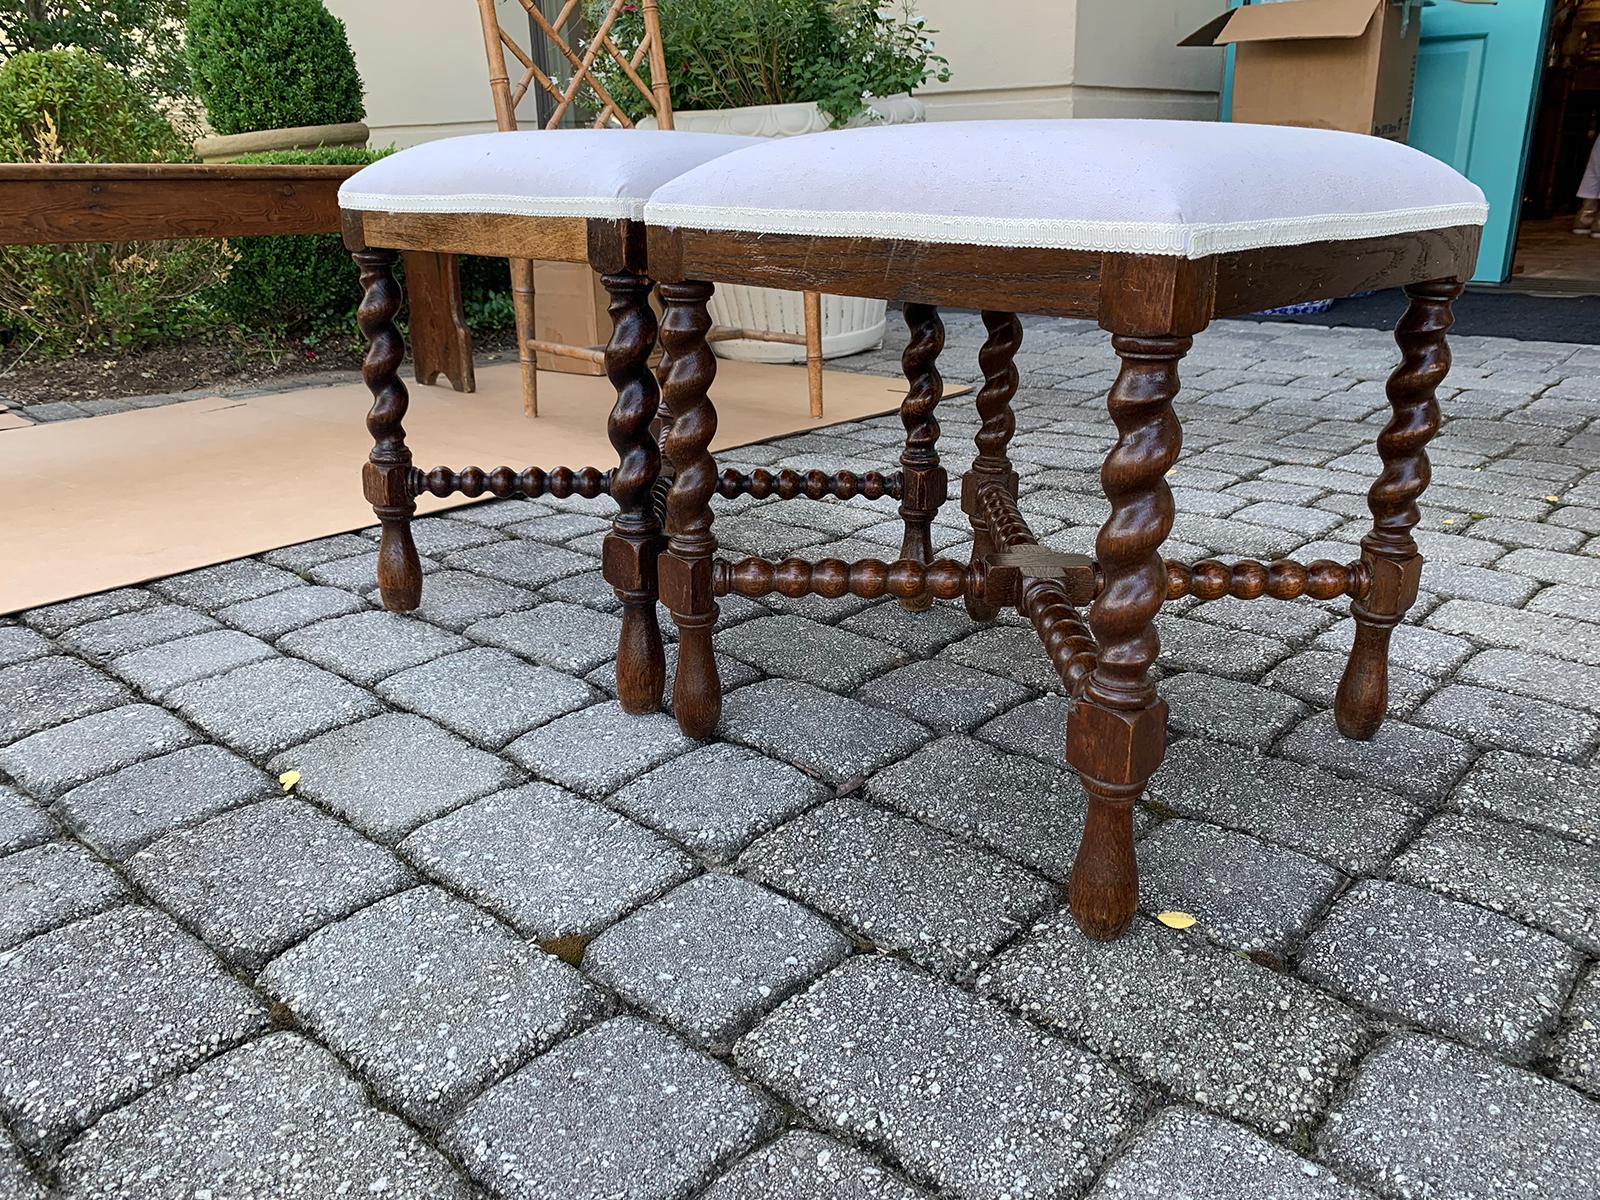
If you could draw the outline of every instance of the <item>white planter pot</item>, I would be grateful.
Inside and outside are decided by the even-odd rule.
[[[370,135],[368,127],[360,121],[342,124],[284,128],[229,135],[212,135],[199,138],[194,144],[197,155],[204,163],[228,163],[248,154],[329,147],[366,146]]]
[[[683,130],[772,137],[792,136],[824,131],[831,125],[813,102],[711,110],[692,110],[674,113],[674,127]],[[799,292],[732,284],[719,284],[710,305],[712,319],[718,325],[796,335],[804,334],[803,297]],[[886,300],[826,295],[822,296],[823,358],[841,357],[877,347],[883,340],[886,322]],[[738,339],[714,343],[715,353],[724,358],[771,363],[802,362],[805,357],[804,347],[790,344]],[[866,112],[849,121],[848,125],[917,123],[925,120],[925,104],[907,94],[874,100]],[[649,119],[640,126],[654,125]]]

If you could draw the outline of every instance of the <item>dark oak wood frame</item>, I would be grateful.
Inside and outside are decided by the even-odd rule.
[[[202,164],[0,164],[0,244],[23,245],[326,233],[342,231],[337,195],[340,184],[359,169],[355,166]],[[471,342],[462,314],[459,271],[455,258],[421,246],[406,256],[415,374],[421,383],[430,384],[443,374],[459,392],[474,390]]]
[[[1032,621],[1070,696],[1065,756],[1084,784],[1088,813],[1069,888],[1072,912],[1088,937],[1113,939],[1131,922],[1139,899],[1131,809],[1165,754],[1166,709],[1149,671],[1160,649],[1154,619],[1167,597],[1351,596],[1358,631],[1336,698],[1336,722],[1346,737],[1372,738],[1386,711],[1389,634],[1415,600],[1422,559],[1411,534],[1429,472],[1425,446],[1440,424],[1435,392],[1448,369],[1449,310],[1476,258],[1479,229],[1470,225],[1394,236],[1245,251],[1200,258],[932,244],[915,241],[649,229],[648,258],[663,300],[662,334],[670,364],[662,396],[671,421],[664,448],[674,472],[663,506],[667,546],[659,559],[660,594],[681,632],[673,711],[684,732],[706,737],[719,723],[721,691],[711,642],[719,595],[895,596],[909,609],[960,597],[978,618],[1012,606]],[[1175,515],[1166,475],[1180,452],[1178,363],[1211,319],[1395,285],[1405,288],[1411,305],[1395,330],[1403,361],[1388,380],[1393,415],[1377,442],[1384,469],[1368,495],[1374,522],[1355,563],[1169,563],[1159,555]],[[716,366],[705,340],[710,280],[880,296],[902,301],[911,339],[904,354],[906,447],[895,475],[718,473],[708,447],[717,422],[710,394]],[[1109,331],[1121,365],[1107,402],[1119,439],[1104,461],[1101,484],[1111,506],[1092,559],[1039,546],[1017,506],[1017,478],[1006,456],[1022,332],[1016,313],[1090,318]],[[905,541],[897,562],[717,560],[710,502],[712,494],[849,495],[869,491],[900,497]],[[937,451],[939,303],[981,308],[989,337],[980,355],[978,455],[959,492],[975,538],[969,563],[933,559],[926,528],[947,494]]]
[[[602,550],[603,572],[623,608],[617,671],[617,697],[628,713],[656,712],[662,706],[665,683],[664,648],[656,612],[658,559],[666,544],[662,524],[667,509],[662,458],[662,387],[649,363],[658,339],[657,319],[649,301],[654,283],[645,272],[646,231],[639,222],[571,217],[537,218],[491,214],[402,214],[344,211],[344,240],[360,268],[364,295],[358,320],[370,346],[362,373],[374,399],[367,423],[375,443],[363,473],[364,492],[382,526],[377,574],[384,605],[392,611],[410,611],[420,605],[423,577],[410,525],[419,495],[612,496],[619,508]],[[603,361],[617,396],[607,431],[618,458],[615,468],[415,468],[403,425],[409,398],[398,371],[405,347],[393,320],[402,300],[393,267],[402,252],[423,250],[586,264],[600,275],[609,295],[613,331]],[[671,379],[671,366],[661,365],[662,378]]]

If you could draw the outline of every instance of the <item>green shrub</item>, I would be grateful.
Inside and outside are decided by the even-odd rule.
[[[187,0],[0,0],[0,63],[30,51],[75,48],[91,51],[138,83],[145,93],[161,100],[177,100],[187,95],[190,84],[180,36],[187,11]]]
[[[206,106],[211,125],[220,134],[235,134],[276,128],[356,122],[364,118],[363,91],[343,23],[328,12],[320,0],[191,0],[186,51],[195,90]]]
[[[346,334],[354,329],[354,312],[361,296],[356,269],[338,234],[314,234],[234,239],[231,244],[238,258],[226,281],[215,292],[216,307],[234,324],[278,336],[309,336],[316,338]],[[374,150],[357,147],[326,147],[310,150],[272,152],[243,156],[239,162],[299,165],[365,165],[393,152],[389,149]]]
[[[153,162],[180,161],[192,157],[170,125],[157,113],[140,89],[127,77],[90,52],[75,49],[22,53],[0,65],[0,160],[11,162]]]
[[[60,355],[88,347],[130,348],[203,329],[211,315],[202,294],[228,272],[228,248],[212,240],[0,248],[0,323],[42,353]],[[179,138],[131,82],[93,54],[79,50],[23,53],[0,65],[0,160],[16,162],[166,162],[187,157]]]
[[[935,53],[930,31],[906,2],[898,12],[888,11],[880,0],[672,0],[660,7],[660,22],[673,106],[681,110],[733,108],[754,105],[815,101],[836,127],[865,111],[866,98],[916,91],[930,78],[949,79],[948,63]],[[647,114],[649,107],[615,64],[605,60],[597,73],[610,93],[633,120]],[[612,27],[612,39],[629,56],[643,38],[642,14],[632,5]],[[586,11],[591,26],[604,16],[607,0],[589,0]],[[648,82],[651,78],[646,62],[640,72]]]
[[[226,282],[215,291],[215,306],[234,324],[279,337],[308,337],[313,340],[355,336],[355,311],[360,299],[358,272],[339,236],[318,234],[239,239],[231,243],[238,258]],[[479,332],[506,327],[513,321],[508,268],[505,260],[468,258],[462,260],[463,300],[469,326]],[[377,150],[348,147],[325,147],[312,150],[275,152],[243,156],[241,163],[364,165],[392,153],[392,148]]]

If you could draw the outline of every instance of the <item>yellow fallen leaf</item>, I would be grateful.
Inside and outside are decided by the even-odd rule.
[[[292,792],[301,779],[301,773],[297,770],[290,770],[280,774],[279,779],[280,784],[285,792]]]
[[[1189,913],[1178,911],[1164,911],[1156,914],[1156,919],[1163,924],[1174,929],[1186,929],[1196,924],[1196,918]]]
[[[1447,518],[1443,520],[1443,524],[1447,526],[1454,524],[1454,519]]]
[[[1559,503],[1559,496],[1552,494],[1544,497],[1545,500],[1550,503]]]

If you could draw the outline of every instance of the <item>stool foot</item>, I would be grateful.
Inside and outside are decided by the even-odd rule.
[[[930,524],[947,495],[946,473],[939,463],[937,444],[940,428],[934,412],[942,394],[942,380],[935,363],[944,345],[944,328],[935,306],[908,302],[904,307],[904,317],[911,337],[902,355],[902,367],[909,386],[900,410],[907,437],[900,460],[903,474],[900,513],[905,525],[901,557],[928,564],[934,559]],[[922,611],[932,607],[932,596],[901,597],[900,606],[908,611]]]
[[[1088,803],[1084,831],[1069,883],[1069,904],[1075,920],[1086,937],[1098,941],[1112,941],[1127,929],[1137,909],[1138,895],[1137,869],[1133,838],[1132,806],[1138,794],[1122,795],[1085,781]]]
[[[708,283],[690,281],[660,285],[663,313],[661,337],[668,363],[661,392],[671,417],[665,440],[665,453],[674,475],[666,499],[667,548],[657,564],[660,592],[679,630],[679,649],[673,696],[674,714],[683,732],[697,738],[711,735],[721,717],[721,688],[712,647],[712,632],[718,612],[713,589],[713,556],[716,550],[710,501],[717,488],[716,466],[708,447],[716,432],[717,418],[709,394],[717,364],[705,336],[712,325],[707,306],[714,288]]]
[[[1371,740],[1379,732],[1386,713],[1388,684],[1388,653],[1393,626],[1358,617],[1353,646],[1337,690],[1334,709],[1336,726],[1344,737],[1354,740]]]
[[[650,280],[636,274],[620,273],[603,276],[614,330],[606,350],[606,371],[617,397],[608,425],[609,438],[620,459],[609,490],[619,509],[603,548],[603,573],[623,607],[617,659],[617,695],[623,710],[636,715],[661,709],[665,685],[664,647],[656,613],[658,591],[657,562],[663,538],[655,512],[654,491],[661,469],[661,453],[652,429],[660,401],[660,389],[647,363],[657,337],[657,323],[649,304]]]
[[[1350,607],[1357,626],[1353,646],[1336,696],[1335,717],[1338,728],[1347,737],[1365,741],[1377,735],[1387,710],[1388,649],[1393,631],[1417,598],[1423,560],[1412,534],[1420,517],[1418,502],[1430,479],[1430,466],[1425,448],[1441,424],[1436,394],[1451,365],[1446,333],[1453,323],[1452,302],[1464,288],[1456,281],[1434,281],[1406,286],[1409,306],[1396,327],[1395,338],[1403,359],[1386,382],[1392,417],[1376,441],[1383,469],[1367,495],[1374,526],[1362,540],[1362,559],[1372,579],[1366,598]]]
[[[358,326],[369,343],[362,374],[374,400],[366,421],[375,443],[363,471],[363,491],[381,524],[377,579],[385,609],[402,612],[414,610],[420,604],[422,580],[420,561],[409,525],[415,510],[411,453],[406,445],[403,423],[410,397],[398,373],[405,353],[404,341],[394,321],[402,302],[402,291],[393,274],[399,252],[386,249],[363,249],[352,252],[360,271],[363,296],[358,309]]]
[[[1018,492],[1018,480],[1006,452],[1016,428],[1011,404],[1020,382],[1013,360],[1022,343],[1023,329],[1015,314],[985,311],[981,315],[989,335],[978,356],[984,380],[974,403],[982,425],[974,438],[978,454],[971,469],[962,478],[961,500],[973,532],[973,546],[969,562],[974,565],[984,561],[997,547],[977,494],[989,483],[998,483],[1014,498]],[[999,607],[970,592],[964,602],[969,615],[976,620],[991,620],[998,615]]]

